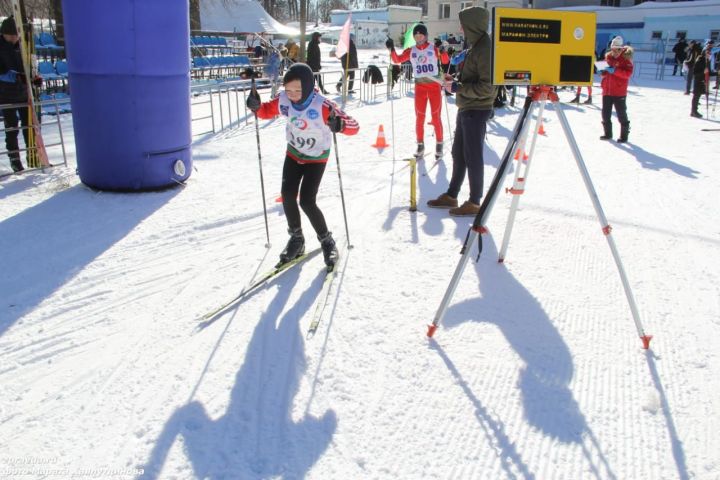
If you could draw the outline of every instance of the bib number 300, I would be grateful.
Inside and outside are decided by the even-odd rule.
[[[433,64],[423,64],[421,65],[417,65],[416,68],[416,75],[427,74],[434,74],[435,72],[435,68]]]

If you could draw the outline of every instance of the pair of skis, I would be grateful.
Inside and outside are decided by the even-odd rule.
[[[290,261],[284,263],[280,263],[256,280],[253,278],[250,284],[245,287],[240,293],[228,301],[211,311],[202,316],[196,330],[201,330],[206,328],[216,321],[222,314],[234,305],[238,304],[250,295],[292,268],[316,256],[322,251],[318,248],[304,254]],[[307,332],[306,338],[312,338],[316,333],[322,318],[325,307],[329,300],[333,282],[336,276],[337,269],[337,265],[326,267],[326,275],[317,302],[316,307]]]

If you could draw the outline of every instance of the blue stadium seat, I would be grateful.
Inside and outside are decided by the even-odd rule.
[[[47,61],[42,61],[38,63],[38,72],[43,80],[60,80],[62,77],[56,72],[55,68],[51,62]]]
[[[68,76],[68,66],[66,61],[62,60],[57,60],[55,64],[55,69],[58,75],[63,78],[67,78]]]

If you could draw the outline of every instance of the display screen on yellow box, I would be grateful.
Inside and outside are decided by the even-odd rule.
[[[507,8],[493,8],[493,46],[492,75],[493,83],[499,85],[592,85],[595,43],[596,17],[595,13]]]

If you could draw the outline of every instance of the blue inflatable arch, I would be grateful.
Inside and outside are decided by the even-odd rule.
[[[189,16],[189,0],[62,0],[78,170],[81,181],[94,188],[112,190],[145,190],[161,188],[186,180],[192,170],[191,146]]]

